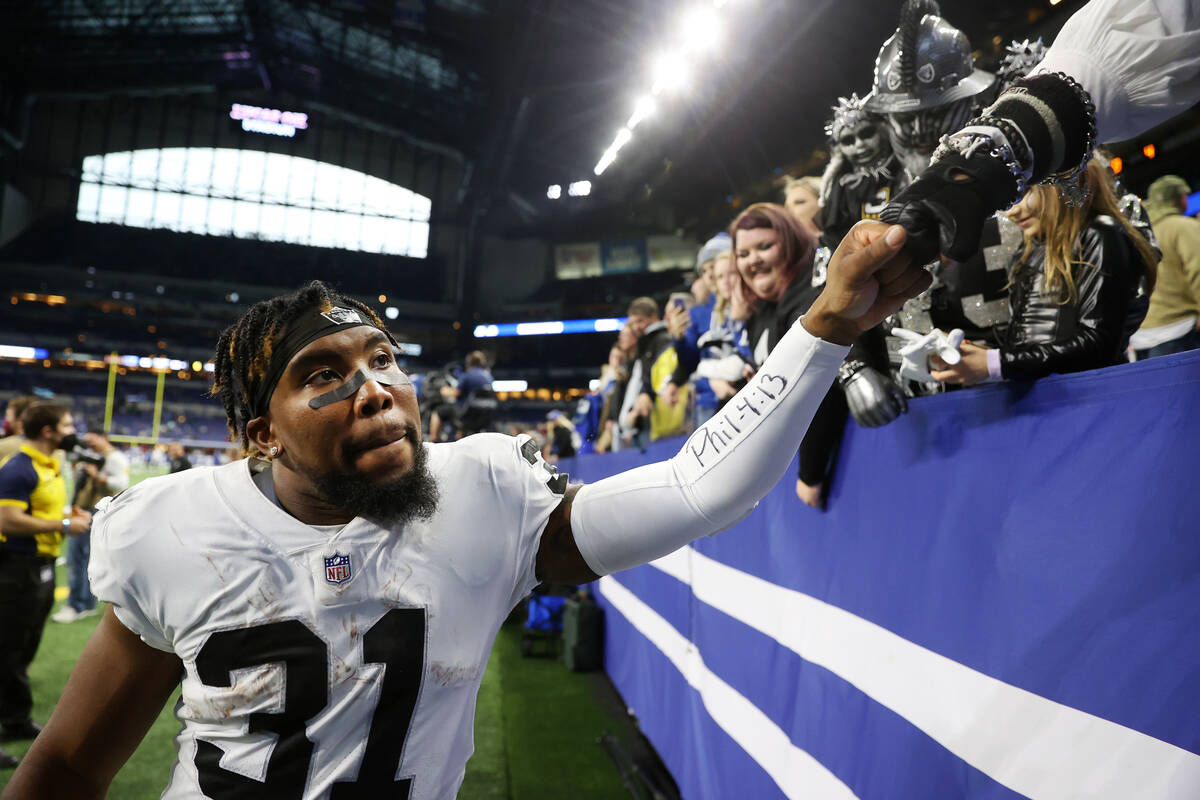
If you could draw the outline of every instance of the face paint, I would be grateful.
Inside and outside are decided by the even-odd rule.
[[[310,408],[317,410],[349,398],[353,397],[368,380],[374,380],[382,386],[411,386],[411,380],[398,367],[391,370],[371,370],[366,373],[361,369],[357,370],[351,378],[339,387],[309,400],[308,404]]]

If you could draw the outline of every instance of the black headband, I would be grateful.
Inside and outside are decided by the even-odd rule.
[[[365,325],[376,328],[385,334],[394,346],[395,341],[391,334],[374,323],[363,313],[354,309],[336,306],[325,313],[316,308],[293,321],[274,345],[264,380],[251,384],[248,401],[251,418],[261,416],[267,412],[272,394],[293,356],[314,340],[344,330]]]

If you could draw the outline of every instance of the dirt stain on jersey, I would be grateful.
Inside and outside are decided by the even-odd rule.
[[[225,585],[226,581],[225,576],[220,568],[216,565],[211,556],[205,555],[205,559],[212,568],[221,583]]]
[[[448,664],[436,661],[431,663],[429,668],[431,677],[441,686],[450,686],[468,683],[474,680],[479,669],[479,665],[464,665]]]
[[[402,600],[404,586],[412,575],[412,567],[405,563],[398,563],[388,574],[380,590],[383,597],[392,600]]]
[[[201,696],[195,697],[184,694],[184,707],[180,712],[181,717],[202,721],[210,721],[245,715],[257,711],[270,711],[279,704],[283,687],[283,679],[280,667],[268,667],[240,677],[231,688],[203,687]]]

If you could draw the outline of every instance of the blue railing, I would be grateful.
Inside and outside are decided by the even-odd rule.
[[[1200,352],[1025,384],[1003,384],[918,400],[900,421],[879,430],[848,425],[827,512],[802,507],[793,492],[794,469],[739,526],[654,563],[598,581],[597,597],[606,610],[606,669],[688,798],[1200,797],[1200,404]],[[563,465],[586,482],[674,453],[681,442],[658,442],[649,452],[580,457]]]

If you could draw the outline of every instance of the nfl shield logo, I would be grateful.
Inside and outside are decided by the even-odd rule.
[[[336,553],[332,556],[324,557],[325,575],[326,581],[332,584],[340,584],[349,580],[352,576],[351,563],[350,555],[344,555]]]

